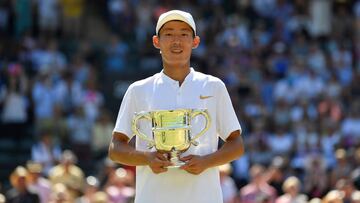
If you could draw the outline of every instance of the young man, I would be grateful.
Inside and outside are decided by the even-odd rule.
[[[153,38],[153,44],[160,52],[163,64],[163,70],[153,76],[134,83],[128,88],[121,105],[109,150],[109,156],[113,161],[123,164],[136,166],[136,203],[166,203],[170,202],[181,203],[189,202],[204,203],[222,203],[218,166],[234,160],[243,154],[244,150],[241,135],[241,128],[231,103],[229,95],[223,82],[217,78],[197,72],[189,66],[192,49],[197,48],[201,40],[196,34],[196,26],[191,14],[177,10],[172,10],[161,15],[158,20],[156,28],[156,34]],[[165,155],[158,152],[154,149],[148,150],[146,142],[136,137],[136,149],[128,144],[133,135],[131,124],[135,112],[161,110],[174,110],[177,109],[207,109],[212,121],[210,128],[198,139],[199,145],[191,147],[181,155],[181,160],[187,163],[181,167],[173,169],[165,168],[171,165]],[[190,124],[195,128],[202,129],[202,123],[198,119]],[[225,142],[221,148],[217,150],[219,135]]]

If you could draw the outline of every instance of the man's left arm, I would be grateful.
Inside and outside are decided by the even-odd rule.
[[[206,155],[202,156],[196,155],[189,155],[180,159],[186,162],[186,164],[180,168],[192,174],[199,174],[208,168],[214,167],[225,164],[232,161],[237,159],[244,154],[244,148],[243,141],[241,135],[240,130],[236,130],[231,133],[226,140],[226,142],[222,145],[220,149],[213,153]]]

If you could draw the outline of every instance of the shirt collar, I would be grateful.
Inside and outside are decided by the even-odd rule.
[[[173,84],[177,84],[178,86],[179,82],[171,78],[164,73],[164,71],[163,69],[160,73],[160,76],[163,81],[167,83]],[[190,69],[190,71],[188,75],[186,77],[183,83],[183,84],[187,82],[187,81],[191,81],[193,77],[195,71],[194,70],[191,66]]]

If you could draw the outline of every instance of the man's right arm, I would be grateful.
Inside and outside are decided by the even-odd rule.
[[[121,164],[133,166],[149,165],[154,173],[160,173],[168,170],[164,167],[171,165],[171,164],[166,158],[163,154],[156,152],[151,152],[139,151],[129,144],[129,138],[125,134],[117,132],[113,132],[112,139],[109,148],[109,158],[113,161]]]

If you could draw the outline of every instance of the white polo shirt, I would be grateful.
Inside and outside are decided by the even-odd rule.
[[[135,112],[161,110],[188,109],[208,109],[211,119],[211,126],[205,134],[198,139],[199,145],[190,147],[181,157],[189,154],[200,155],[205,155],[217,151],[219,135],[224,141],[233,131],[240,130],[241,128],[234,110],[227,90],[223,82],[218,78],[195,71],[191,68],[190,72],[180,87],[179,82],[170,78],[161,72],[143,80],[138,81],[130,85],[123,99],[117,119],[114,131],[122,133],[126,135],[131,139],[133,135],[131,128],[131,123]],[[218,168],[211,168],[198,175],[193,175],[183,170],[177,169],[169,169],[166,173],[154,174],[148,166],[136,166],[136,203],[186,203],[190,202],[203,203],[222,203],[222,197],[219,176]],[[191,131],[192,135],[198,134],[205,124],[205,119],[201,116],[196,116],[191,123],[192,127]],[[142,120],[139,123],[139,129],[150,138],[152,138],[150,121]],[[146,142],[136,136],[136,146],[137,150],[148,151]]]

